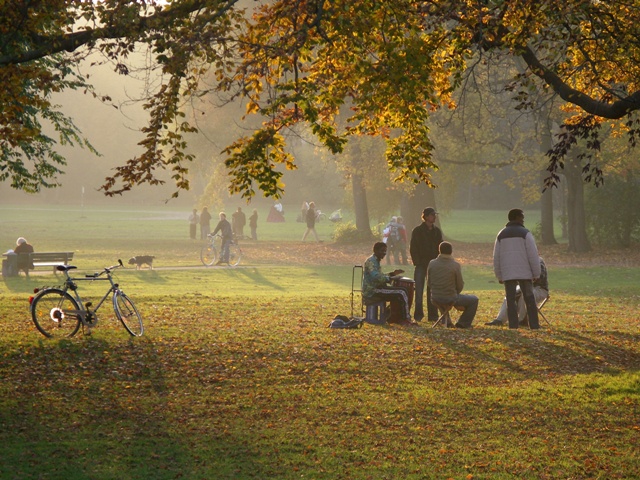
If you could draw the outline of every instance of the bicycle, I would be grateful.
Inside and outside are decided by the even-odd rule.
[[[142,319],[132,300],[121,290],[118,283],[113,280],[112,271],[125,265],[118,259],[118,265],[107,267],[101,272],[74,278],[69,275],[69,271],[77,268],[76,266],[66,265],[57,266],[57,270],[64,273],[65,277],[64,285],[60,287],[46,287],[34,290],[35,295],[29,298],[32,319],[37,329],[45,336],[50,338],[67,337],[73,337],[78,331],[81,325],[90,329],[96,326],[98,322],[97,312],[111,293],[112,295],[112,304],[116,316],[131,336],[141,336],[144,331]],[[91,308],[92,302],[85,303],[78,292],[78,285],[79,281],[108,281],[110,285],[109,289],[104,295],[95,308]]]
[[[204,266],[213,266],[218,258],[218,252],[221,248],[222,244],[222,238],[220,234],[213,235],[209,233],[207,242],[208,243],[201,248],[200,257]],[[229,248],[229,265],[236,266],[240,263],[243,253],[241,248],[237,241],[235,235]],[[219,246],[216,245],[217,242]]]
[[[318,223],[322,220],[327,220],[327,217],[325,213],[323,213],[319,210],[317,210],[316,213],[316,222],[318,222]]]

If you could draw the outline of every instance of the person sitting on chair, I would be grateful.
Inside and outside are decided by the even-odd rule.
[[[546,266],[542,257],[539,256],[541,272],[540,277],[533,281],[533,291],[537,305],[538,305],[549,296],[548,279]],[[519,285],[516,290],[516,297],[517,301],[519,325],[522,326],[528,326],[528,322],[526,306]],[[505,298],[497,316],[493,321],[486,323],[486,325],[497,326],[502,326],[508,324],[507,307],[506,298]]]
[[[434,305],[452,305],[458,310],[464,311],[454,326],[456,328],[471,328],[477,309],[479,301],[477,295],[461,294],[464,284],[460,264],[452,257],[452,247],[451,243],[444,241],[439,244],[439,256],[430,261],[427,270],[427,284],[430,288],[431,294],[431,299]]]
[[[388,286],[387,284],[392,281],[392,277],[404,273],[404,271],[399,269],[393,271],[388,274],[382,273],[380,263],[387,254],[387,245],[382,242],[376,242],[373,247],[373,254],[365,261],[363,273],[363,286],[362,293],[365,303],[372,303],[378,301],[382,302],[387,301],[399,303],[405,319],[400,324],[410,326],[418,325],[411,320],[408,296],[406,289],[402,287]]]

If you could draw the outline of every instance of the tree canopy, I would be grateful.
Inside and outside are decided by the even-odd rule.
[[[562,164],[565,152],[580,137],[588,138],[590,148],[599,148],[598,127],[606,119],[620,120],[634,144],[639,130],[635,113],[640,109],[640,1],[567,0],[563,2],[519,0],[397,0],[389,3],[376,0],[280,0],[249,3],[251,11],[245,11],[237,0],[122,1],[6,0],[0,4],[0,112],[0,180],[11,179],[12,187],[32,191],[54,184],[64,160],[57,152],[57,143],[87,144],[77,127],[50,100],[55,93],[67,89],[93,90],[79,68],[90,53],[99,52],[122,74],[129,74],[128,56],[140,45],[149,49],[151,68],[159,75],[159,84],[148,92],[145,105],[150,117],[140,144],[144,153],[120,166],[102,187],[107,194],[119,194],[143,183],[158,184],[157,170],[170,170],[178,190],[189,187],[185,176],[192,158],[187,149],[187,135],[198,130],[185,114],[188,98],[216,91],[244,99],[248,114],[260,114],[265,122],[252,135],[240,138],[226,149],[231,190],[251,197],[258,188],[268,196],[282,193],[281,168],[295,168],[295,161],[286,149],[285,130],[304,125],[333,153],[339,153],[351,135],[378,135],[387,139],[386,163],[397,180],[429,183],[438,165],[433,161],[427,119],[438,108],[456,108],[451,96],[477,64],[489,62],[493,57],[521,59],[527,66],[509,84],[517,108],[531,108],[530,96],[540,84],[566,102],[570,116],[548,165],[552,176]],[[45,134],[52,129],[59,135],[57,140]]]

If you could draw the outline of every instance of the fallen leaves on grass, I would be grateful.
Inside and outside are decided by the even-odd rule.
[[[460,478],[485,477],[489,471],[522,478],[617,477],[637,466],[628,446],[638,439],[637,416],[639,401],[637,370],[640,360],[637,331],[622,321],[603,331],[590,312],[613,309],[616,303],[598,305],[598,300],[585,300],[586,314],[538,332],[476,328],[470,331],[370,326],[355,331],[327,330],[328,315],[321,305],[336,303],[330,298],[291,299],[201,298],[197,302],[169,301],[150,309],[151,317],[145,319],[147,336],[130,340],[116,322],[103,322],[91,337],[46,342],[34,331],[28,341],[10,343],[16,335],[12,328],[3,331],[0,395],[4,445],[37,444],[52,462],[69,462],[69,452],[48,447],[56,442],[88,446],[92,455],[73,459],[94,478],[127,467],[134,477],[169,478],[187,472],[190,478],[209,478],[221,469],[231,472],[218,478],[316,478],[402,478],[426,476]],[[154,472],[144,475],[135,462],[141,454]],[[24,477],[37,477],[37,467]]]

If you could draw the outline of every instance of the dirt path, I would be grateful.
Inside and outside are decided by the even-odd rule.
[[[270,242],[263,242],[253,243],[245,240],[242,244],[243,250],[252,263],[256,264],[315,265],[350,265],[361,264],[371,253],[372,244],[338,245],[333,243],[297,242],[284,243]],[[548,265],[567,266],[613,266],[636,267],[640,266],[640,249],[611,250],[606,252],[595,249],[591,252],[583,254],[568,253],[566,244],[553,246],[539,246],[539,250]],[[493,244],[461,243],[457,241],[454,245],[454,255],[463,265],[491,265]]]

